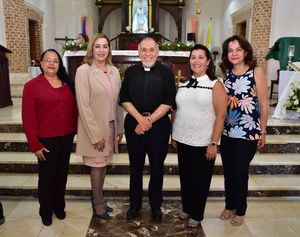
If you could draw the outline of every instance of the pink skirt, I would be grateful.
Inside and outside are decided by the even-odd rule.
[[[103,167],[107,166],[107,164],[111,162],[113,158],[114,144],[114,138],[115,140],[114,133],[114,122],[110,122],[109,125],[109,141],[106,141],[105,145],[110,147],[109,154],[108,156],[100,157],[93,157],[83,156],[83,161],[84,165],[92,167]]]

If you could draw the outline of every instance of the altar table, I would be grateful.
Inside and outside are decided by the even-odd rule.
[[[188,59],[190,52],[188,51],[159,51],[158,61],[160,61],[171,68],[175,76],[179,79],[186,77],[189,73],[189,68]],[[137,50],[112,50],[112,61],[115,66],[119,68],[123,66],[129,66],[136,63],[140,61]],[[86,55],[86,51],[75,51],[77,52],[70,51],[66,51],[63,56],[63,63],[65,67],[69,74],[70,78],[74,80],[77,68],[82,64],[84,56]]]

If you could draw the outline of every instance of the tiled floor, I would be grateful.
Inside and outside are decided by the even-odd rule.
[[[224,204],[222,200],[209,200],[207,206],[205,216],[202,225],[207,237],[300,237],[300,200],[284,200],[264,201],[250,200],[248,203],[248,211],[245,223],[239,227],[232,227],[229,222],[218,219],[218,215],[222,210]],[[49,227],[43,226],[38,215],[38,202],[36,199],[32,200],[19,198],[15,199],[4,197],[2,199],[6,218],[6,222],[0,226],[0,237],[85,237],[88,229],[92,214],[89,200],[67,200],[67,218],[63,221],[53,218],[53,225]],[[129,204],[123,201],[110,201],[111,205],[115,208],[115,212],[125,211],[124,206]],[[127,225],[125,220],[120,219],[120,225]],[[128,237],[132,236],[128,233]],[[141,237],[146,235],[140,235]]]

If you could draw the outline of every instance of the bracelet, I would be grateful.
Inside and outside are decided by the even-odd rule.
[[[261,131],[261,135],[266,135],[268,133],[265,131]]]

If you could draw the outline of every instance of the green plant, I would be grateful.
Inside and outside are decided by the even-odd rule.
[[[85,42],[81,42],[74,40],[76,41],[70,41],[66,42],[64,46],[63,45],[63,50],[64,52],[69,50],[70,51],[76,51],[83,50],[87,50],[87,45],[89,45]]]
[[[159,45],[159,49],[163,51],[188,51],[193,48],[193,45],[191,44],[186,44],[179,41],[176,41],[172,42],[166,42],[162,43]]]

